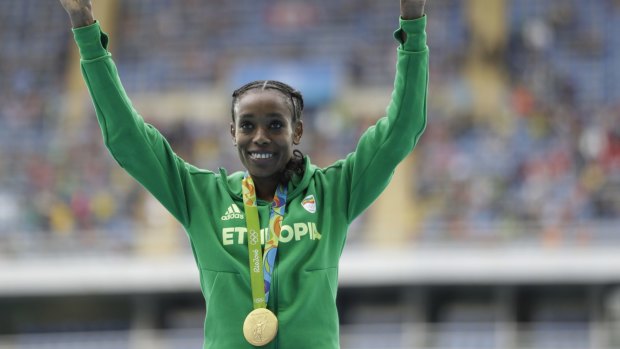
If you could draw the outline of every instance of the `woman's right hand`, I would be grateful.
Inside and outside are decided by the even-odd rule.
[[[91,0],[59,0],[61,4],[65,10],[68,14],[70,18],[73,28],[76,28],[90,25],[90,24],[94,23],[94,20],[92,8],[92,4]]]
[[[426,0],[400,0],[401,18],[408,20],[413,19],[421,18],[424,14],[424,9]]]

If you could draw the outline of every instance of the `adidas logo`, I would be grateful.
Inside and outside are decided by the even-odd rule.
[[[220,219],[224,221],[234,219],[244,219],[244,216],[236,204],[233,204],[229,206],[224,214]]]

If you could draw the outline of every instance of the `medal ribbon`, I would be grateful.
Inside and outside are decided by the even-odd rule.
[[[287,191],[287,187],[283,185],[278,185],[270,210],[269,227],[269,238],[265,245],[264,254],[261,248],[261,236],[255,186],[250,176],[246,174],[242,182],[242,188],[246,219],[251,284],[253,305],[254,309],[261,308],[265,308],[269,297],[272,274],[274,270],[277,253],[279,239],[281,232],[282,222],[285,211]]]

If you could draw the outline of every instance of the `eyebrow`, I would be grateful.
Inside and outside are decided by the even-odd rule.
[[[280,113],[276,112],[274,112],[266,115],[267,118],[273,119],[278,118],[278,119],[283,118],[281,119],[286,119],[285,116]],[[253,118],[257,117],[253,114],[249,113],[244,113],[246,114],[241,114],[239,115],[239,119],[248,118]]]

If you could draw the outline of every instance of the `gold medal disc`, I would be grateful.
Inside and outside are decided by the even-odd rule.
[[[273,340],[277,334],[278,326],[278,321],[275,315],[269,310],[265,308],[258,308],[249,313],[244,321],[243,332],[246,339],[249,343],[255,346],[264,346]]]

